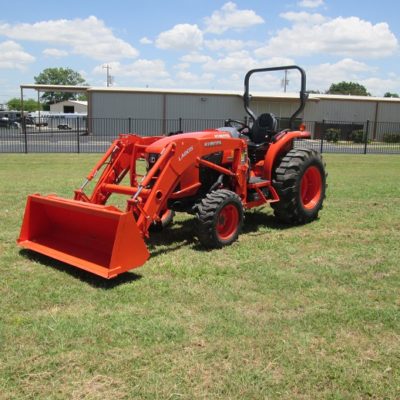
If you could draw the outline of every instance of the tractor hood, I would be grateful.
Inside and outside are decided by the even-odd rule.
[[[182,134],[177,134],[170,136],[165,137],[153,143],[146,147],[146,152],[149,153],[159,154],[170,143],[179,141],[181,139],[189,139],[207,140],[235,138],[239,138],[239,132],[235,128],[227,127],[222,128],[206,130],[202,131],[186,133]]]

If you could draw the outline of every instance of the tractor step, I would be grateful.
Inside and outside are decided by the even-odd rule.
[[[253,176],[249,178],[248,182],[250,185],[261,186],[265,186],[270,182],[267,180],[265,180],[259,177]]]

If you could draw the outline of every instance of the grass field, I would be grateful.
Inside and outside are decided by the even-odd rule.
[[[151,258],[146,265],[111,282],[105,281],[50,259],[19,250],[16,243],[27,193],[55,193],[71,197],[72,189],[80,185],[97,155],[32,155],[0,155],[0,399],[389,399],[400,398],[400,188],[400,156],[326,155],[329,186],[328,196],[319,220],[305,226],[290,228],[277,224],[269,207],[247,213],[244,232],[235,244],[227,248],[209,252],[202,250],[191,234],[193,219],[179,214],[174,225],[164,233],[156,233],[150,241]]]

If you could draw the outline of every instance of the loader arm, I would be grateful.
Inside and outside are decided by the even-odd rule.
[[[128,172],[130,176],[130,184],[132,187],[137,186],[137,178],[139,177],[136,170],[136,161],[140,158],[144,158],[144,149],[150,144],[160,139],[158,136],[150,137],[141,137],[134,135],[120,135],[120,138],[114,141],[104,155],[89,173],[83,185],[75,191],[74,199],[95,204],[105,204],[113,192],[114,193],[119,191],[114,186],[120,184]],[[94,179],[101,170],[102,172],[98,179],[92,192],[89,196],[84,193],[84,189],[87,184]],[[108,186],[110,190],[106,190]],[[123,191],[119,193],[126,193]]]

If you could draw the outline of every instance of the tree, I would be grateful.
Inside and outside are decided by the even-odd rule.
[[[399,95],[396,93],[386,92],[384,95],[384,97],[389,98],[389,97],[394,98],[399,98]]]
[[[24,111],[32,112],[35,111],[41,110],[42,108],[40,103],[33,99],[26,99],[28,100],[24,100]],[[20,111],[21,109],[21,102],[20,98],[11,98],[7,103],[8,109],[11,110],[15,110]]]
[[[34,78],[36,84],[63,85],[75,85],[86,86],[87,84],[84,78],[77,72],[69,68],[47,68]],[[79,96],[75,93],[65,92],[46,92],[40,97],[47,105],[66,100],[75,99]]]
[[[329,94],[341,94],[348,95],[367,96],[371,96],[371,95],[363,85],[353,82],[347,82],[343,81],[339,83],[332,83],[329,89],[326,93]]]

